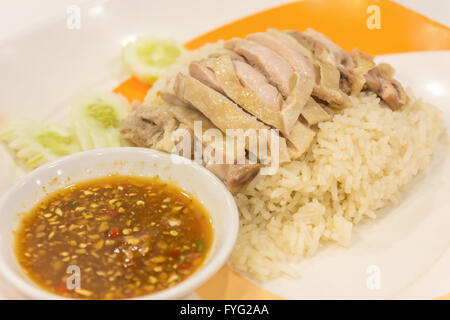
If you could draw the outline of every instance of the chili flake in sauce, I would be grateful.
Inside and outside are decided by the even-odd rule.
[[[114,299],[131,298],[153,293],[176,285],[194,273],[204,261],[211,246],[213,235],[212,225],[208,214],[199,202],[177,187],[155,178],[146,178],[122,176],[112,176],[73,185],[50,195],[25,216],[16,235],[16,255],[21,266],[32,280],[42,288],[59,295],[72,298],[99,299]],[[72,273],[67,272],[69,266],[78,266],[80,271],[80,288],[71,289],[67,284],[68,279],[72,282]]]

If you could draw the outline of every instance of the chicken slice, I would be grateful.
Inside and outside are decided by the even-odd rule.
[[[316,132],[305,125],[299,121],[297,121],[294,126],[290,133],[290,138],[287,140],[295,147],[290,149],[290,155],[292,159],[298,159],[308,150],[311,145],[316,134]]]
[[[277,37],[273,35],[268,33],[261,33],[255,33],[248,36],[247,35],[247,39],[258,43],[270,49],[275,52],[287,61],[293,69],[298,72],[303,76],[307,76],[315,80],[316,76],[311,60],[300,51],[293,45],[288,41],[280,37]]]
[[[299,117],[311,95],[313,89],[314,83],[312,79],[308,77],[304,77],[300,76],[296,71],[291,78],[290,85],[290,93],[286,100],[282,105],[281,116],[283,123],[283,128],[282,132],[288,137],[292,136],[291,130],[297,123]]]
[[[406,93],[399,82],[393,79],[388,80],[383,80],[381,86],[381,90],[379,91],[379,95],[383,101],[385,101],[388,106],[394,111],[400,109],[403,105],[407,103],[408,99]]]
[[[290,88],[289,84],[293,71],[293,70],[286,60],[272,50],[253,41],[238,39],[234,39],[225,43],[226,47],[245,57],[249,63],[263,73],[271,84],[277,87],[281,94],[285,97],[289,96]]]
[[[243,86],[252,90],[261,102],[268,108],[276,110],[280,110],[283,99],[278,90],[267,82],[266,78],[258,71],[245,62],[238,60],[233,60],[233,56],[228,56],[231,58],[235,71],[236,75]],[[218,81],[214,71],[214,61],[224,55],[214,54],[216,55],[211,55],[209,59],[198,61],[194,61],[190,64],[189,69],[190,75],[204,84],[221,93],[227,95]],[[224,53],[228,51],[236,55],[236,53],[228,50],[222,50]]]
[[[331,115],[326,111],[312,98],[310,98],[303,109],[301,116],[303,117],[310,127],[311,126],[321,122],[330,120],[331,119]]]
[[[229,49],[223,48],[221,48],[216,51],[209,56],[211,58],[216,58],[222,55],[229,55],[233,61],[246,62],[244,58],[240,55],[233,51]]]
[[[180,99],[188,101],[193,106],[202,113],[213,123],[224,132],[227,129],[240,129],[244,128],[261,129],[268,129],[268,127],[254,117],[252,117],[223,95],[190,76],[179,73],[176,80],[174,89],[176,94]]]
[[[217,80],[213,70],[208,66],[204,59],[201,61],[194,61],[190,63],[189,68],[189,74],[196,79],[213,89],[225,95],[225,93],[220,85]]]
[[[216,126],[197,110],[188,105],[180,106],[182,105],[173,105],[168,108],[167,112],[174,116],[177,120],[188,128],[193,134],[197,141],[201,141],[205,148],[208,146],[214,150],[215,157],[214,159],[222,160],[224,163],[226,158],[234,163],[238,163],[240,159],[237,158],[240,156],[236,151],[232,153],[232,157],[230,153],[225,159],[226,153],[226,141],[220,141],[206,142],[203,138],[206,134],[208,130],[218,130]],[[198,122],[202,126],[196,128],[195,123]],[[207,161],[210,161],[210,159],[203,160]]]
[[[280,130],[283,134],[294,146],[298,150],[304,150],[304,145],[305,141],[298,141],[302,139],[291,132],[296,123],[304,106],[310,97],[313,85],[313,80],[308,77],[302,77],[296,72],[292,75],[290,93],[287,99],[282,104],[281,109],[269,108],[261,103],[258,96],[250,89],[242,85],[236,74],[233,62],[227,54],[214,59],[210,59],[209,64],[213,70],[218,83],[229,98],[248,112],[256,117],[263,122]]]
[[[257,94],[252,90],[241,83],[235,70],[234,64],[229,55],[223,55],[216,58],[211,58],[208,62],[215,75],[218,84],[225,93],[225,95],[245,110],[263,122],[281,130],[282,125],[280,108],[277,108],[273,106],[268,107],[262,103]]]
[[[356,49],[354,49],[351,55],[353,62],[352,66],[347,66],[343,64],[338,65],[337,67],[340,73],[340,87],[342,91],[348,95],[357,96],[362,90],[366,81],[364,74],[365,74],[376,65],[373,60],[373,57],[360,51]]]
[[[270,128],[256,118],[247,113],[226,97],[190,76],[178,73],[174,88],[177,96],[181,99],[187,101],[210,120],[216,126],[221,130],[226,133],[227,129],[242,130],[252,129],[257,130],[265,129],[270,131]],[[280,162],[289,161],[289,157],[287,149],[286,141],[280,137],[280,146],[279,150]]]
[[[131,141],[141,147],[152,148],[166,152],[172,152],[174,146],[173,142],[168,143],[168,139],[162,137],[170,137],[175,130],[182,128],[189,131],[192,137],[194,121],[205,121],[203,124],[206,129],[211,129],[213,125],[208,125],[208,120],[201,114],[198,111],[179,106],[171,106],[149,105],[141,104],[125,119],[121,122],[121,131],[122,137]],[[259,172],[260,168],[260,164],[250,164],[247,159],[247,163],[241,164],[227,164],[211,163],[206,165],[207,169],[216,175],[227,187],[232,192],[236,191],[255,177]],[[175,114],[184,121],[181,123],[171,114]]]
[[[319,99],[335,106],[344,105],[348,103],[348,97],[340,88],[340,74],[338,67],[345,58],[337,57],[334,52],[331,52],[326,46],[309,35],[298,31],[291,31],[286,33],[298,42],[298,44],[311,53],[311,57],[316,71],[316,84],[313,90],[313,95]]]
[[[258,97],[261,102],[268,108],[276,110],[280,110],[283,102],[283,98],[279,92],[275,87],[268,83],[264,75],[254,68],[248,64],[244,62],[240,61],[233,61],[234,69],[235,67],[236,74],[242,84],[246,87],[252,90]]]
[[[389,64],[382,63],[377,66],[365,74],[366,84],[365,88],[370,90],[374,92],[394,111],[400,109],[404,105],[408,103],[409,99],[406,92],[402,86],[399,82],[392,78],[394,74],[393,68]]]
[[[314,54],[321,59],[326,61],[329,63],[337,66],[342,65],[351,69],[355,66],[351,54],[345,51],[333,42],[327,37],[321,33],[309,28],[307,31],[302,34],[305,40],[308,44],[313,46]]]
[[[298,119],[300,113],[310,96],[312,91],[313,81],[307,77],[300,78],[298,74],[294,73],[289,95],[285,102],[283,101],[277,89],[267,83],[266,78],[260,73],[247,64],[239,61],[232,61],[230,55],[223,55],[215,58],[210,58],[203,61],[203,65],[213,71],[212,76],[216,86],[221,88],[215,91],[224,92],[225,95],[245,110],[263,122],[281,131],[291,144],[295,151],[290,151],[290,154],[296,154],[303,153],[305,149],[305,143],[311,143],[309,136],[304,137],[304,131],[292,130],[295,125],[299,127]],[[282,102],[275,106],[272,104],[266,105],[261,102],[260,96],[266,94],[272,93],[272,91],[261,93],[262,89],[266,86],[275,91],[269,98],[278,97]],[[243,73],[251,87],[256,89],[260,95],[257,94],[250,88],[243,85],[238,76],[236,65],[240,68],[241,78]],[[262,84],[258,87],[258,83]]]
[[[162,151],[169,152],[173,151],[174,144],[170,136],[173,131],[179,128],[179,122],[174,119],[171,115],[164,110],[164,107],[156,105],[152,106],[142,105],[137,107],[130,115],[121,122],[121,135],[123,138],[131,141],[138,146],[158,149]]]
[[[376,93],[378,93],[381,88],[381,79],[378,74],[375,68],[369,71],[365,74],[366,84],[365,83],[366,88]]]
[[[185,101],[183,101],[180,99],[173,93],[168,92],[164,91],[165,92],[160,92],[160,94],[159,95],[162,100],[163,101],[169,105],[184,106],[189,106],[189,104]]]
[[[212,172],[225,184],[228,189],[232,192],[238,191],[239,189],[257,176],[260,170],[260,164],[241,164],[243,165],[235,164],[207,164],[206,168]]]
[[[205,139],[201,138],[203,145],[203,154],[206,168],[216,175],[226,186],[231,192],[235,192],[254,178],[260,171],[260,164],[253,164],[246,160],[242,160],[247,163],[241,163],[236,157],[238,152],[233,152],[235,163],[230,164],[224,163],[215,163],[214,161],[218,159],[226,161],[226,158],[224,157],[226,148],[225,143],[210,142],[205,142]],[[216,129],[216,127],[202,114],[198,111],[190,107],[176,106],[170,106],[167,111],[174,116],[179,121],[196,134],[205,134],[207,130]],[[197,133],[194,128],[194,121],[201,121],[202,125],[202,133]],[[210,152],[214,153],[213,158],[208,158],[207,152],[205,151],[207,148],[214,149]],[[197,135],[196,138],[201,139]],[[216,155],[217,152],[219,156]]]

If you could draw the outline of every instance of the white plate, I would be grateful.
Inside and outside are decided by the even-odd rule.
[[[28,116],[38,119],[64,119],[68,102],[78,95],[97,88],[112,88],[127,76],[122,70],[119,57],[121,44],[136,34],[148,32],[162,36],[171,36],[183,42],[216,26],[237,18],[236,13],[228,9],[224,1],[219,9],[217,2],[202,0],[198,7],[204,10],[190,10],[189,20],[184,13],[186,9],[179,1],[167,0],[164,5],[154,1],[133,0],[133,5],[128,1],[110,1],[105,6],[101,0],[95,6],[82,8],[82,22],[80,30],[68,30],[64,19],[40,27],[0,45],[0,115]],[[450,292],[450,278],[447,273],[450,266],[450,201],[450,142],[445,137],[430,169],[418,178],[399,205],[386,209],[378,220],[368,222],[357,228],[350,248],[325,247],[315,257],[303,261],[299,266],[302,276],[296,281],[282,279],[263,285],[269,290],[287,298],[433,298]],[[391,62],[397,70],[398,78],[419,96],[443,109],[448,132],[450,128],[450,79],[450,52],[431,52],[383,56],[378,59]],[[0,146],[0,192],[7,190],[23,173],[16,166],[6,150]],[[381,273],[380,290],[368,290],[366,283],[368,277],[367,268],[372,265],[378,266]],[[0,279],[0,296],[7,298],[22,298],[17,294]],[[243,3],[239,15],[244,15],[258,10]],[[269,1],[266,6],[270,6],[278,1]],[[205,14],[218,12],[222,14]]]

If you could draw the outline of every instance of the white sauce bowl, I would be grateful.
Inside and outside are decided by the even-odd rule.
[[[226,262],[232,250],[236,240],[239,226],[239,217],[237,208],[233,197],[219,179],[203,167],[187,159],[149,149],[139,148],[109,148],[83,152],[68,156],[43,166],[30,173],[8,191],[0,201],[0,271],[7,280],[27,297],[39,299],[62,299],[63,297],[53,294],[42,289],[29,279],[18,263],[14,250],[15,237],[13,232],[17,230],[24,214],[28,213],[32,208],[49,194],[71,184],[96,178],[104,177],[113,174],[147,177],[159,176],[161,180],[171,182],[183,189],[196,198],[207,210],[212,220],[214,231],[214,241],[208,256],[201,267],[191,276],[174,287],[148,295],[138,297],[138,299],[173,299],[180,298],[192,292],[216,273]],[[81,273],[81,287],[83,279]]]

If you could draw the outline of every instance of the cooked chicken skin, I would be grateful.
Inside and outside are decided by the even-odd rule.
[[[223,95],[200,82],[192,77],[180,73],[177,77],[175,85],[175,94],[181,99],[187,101],[209,119],[220,129],[224,131],[227,129],[240,129],[244,128],[261,129],[265,129],[269,128],[257,119],[246,113],[235,104]]]
[[[253,91],[261,102],[268,108],[276,110],[280,110],[283,99],[278,90],[267,82],[266,78],[258,71],[245,62],[238,60],[233,60],[234,72],[243,86],[247,87]],[[189,65],[189,74],[194,78],[213,89],[225,95],[226,95],[223,88],[218,81],[213,69],[210,66],[214,64],[213,60],[222,57],[219,55],[215,55],[206,60],[194,61]]]
[[[131,141],[141,147],[154,148],[166,152],[172,152],[167,147],[167,141],[162,142],[161,140],[170,135],[178,128],[189,130],[194,127],[192,122],[185,125],[179,121],[167,110],[167,106],[139,104],[129,117],[123,120],[121,124],[121,132],[123,137]],[[206,168],[216,175],[227,187],[230,191],[234,192],[250,181],[259,173],[260,165],[247,163],[243,164],[218,164],[212,163],[206,165]],[[191,122],[202,119],[202,115],[188,109],[182,107],[177,109],[174,113],[183,118],[183,122]],[[172,143],[171,147],[175,146]]]
[[[225,94],[222,88],[218,82],[214,73],[204,60],[200,61],[196,61],[192,62],[189,66],[189,71],[190,75],[204,84],[217,91],[223,94]]]
[[[384,102],[393,110],[397,110],[408,101],[407,95],[399,82],[393,79],[392,67],[389,73],[380,69],[387,69],[382,63],[376,68],[372,57],[357,50],[351,54],[343,50],[323,35],[310,29],[304,33],[297,31],[290,32],[289,34],[306,47],[316,56],[320,59],[336,66],[340,72],[340,88],[347,94],[357,94],[364,88],[377,93]]]
[[[279,91],[267,81],[263,74],[248,64],[244,62],[240,61],[233,61],[237,77],[238,77],[242,84],[252,90],[257,95],[259,99],[267,108],[271,108],[276,110],[280,110],[283,102],[283,98]]]
[[[285,102],[274,87],[267,83],[265,77],[246,63],[239,61],[233,61],[229,55],[225,54],[214,58],[202,60],[203,65],[213,72],[210,76],[211,80],[205,81],[204,77],[200,77],[199,81],[206,85],[210,82],[214,82],[214,86],[210,85],[209,87],[221,93],[243,109],[264,123],[280,130],[295,150],[291,150],[290,154],[299,156],[305,152],[315,133],[307,128],[303,129],[298,119],[311,94],[313,82],[309,77],[302,77],[298,74],[294,73],[291,80],[290,94]],[[263,103],[260,97],[266,95],[277,92],[280,105],[274,105],[270,102]],[[250,84],[249,86],[245,86],[245,82],[239,80],[237,68],[243,78],[243,71],[246,71],[245,76]],[[192,64],[198,65],[198,62],[192,62],[189,70],[192,71]],[[196,73],[191,72],[191,75],[196,75]],[[247,78],[252,77],[251,81]],[[253,81],[258,83],[251,83]]]
[[[242,56],[254,67],[263,73],[271,84],[277,87],[283,96],[283,97],[287,97],[290,91],[289,82],[293,72],[294,71],[287,61],[282,58],[282,57],[272,50],[253,41],[239,39],[235,39],[226,43],[226,46]]]
[[[123,138],[131,141],[139,146],[148,148],[155,147],[172,132],[178,128],[180,124],[161,106],[157,106],[150,108],[144,105],[138,105],[136,109],[125,119],[121,122],[121,134]],[[165,151],[170,152],[169,147],[167,147]],[[169,146],[173,146],[172,142]]]
[[[286,60],[293,69],[298,72],[303,76],[307,76],[313,79],[316,77],[312,62],[293,46],[289,42],[268,33],[256,33],[248,36],[247,35],[247,39],[258,43],[268,48],[277,53]]]
[[[374,92],[378,94],[383,101],[393,110],[398,110],[402,106],[408,102],[408,97],[405,91],[399,82],[392,78],[395,71],[389,65],[385,64],[380,64],[365,74],[366,84],[365,88]]]
[[[224,164],[209,164],[205,167],[215,174],[219,178],[220,178],[230,191],[234,192],[238,190],[245,184],[249,181],[253,180],[258,174],[260,170],[260,164],[245,164],[241,165],[231,164],[232,165]]]
[[[252,129],[257,130],[263,129],[268,131],[270,128],[255,117],[247,113],[227,97],[212,89],[190,76],[179,73],[175,83],[175,93],[181,99],[187,101],[211,121],[216,126],[225,133],[227,129],[242,130]],[[286,141],[280,136],[279,145],[279,152],[280,162],[285,162],[290,160],[289,154],[287,148]]]

